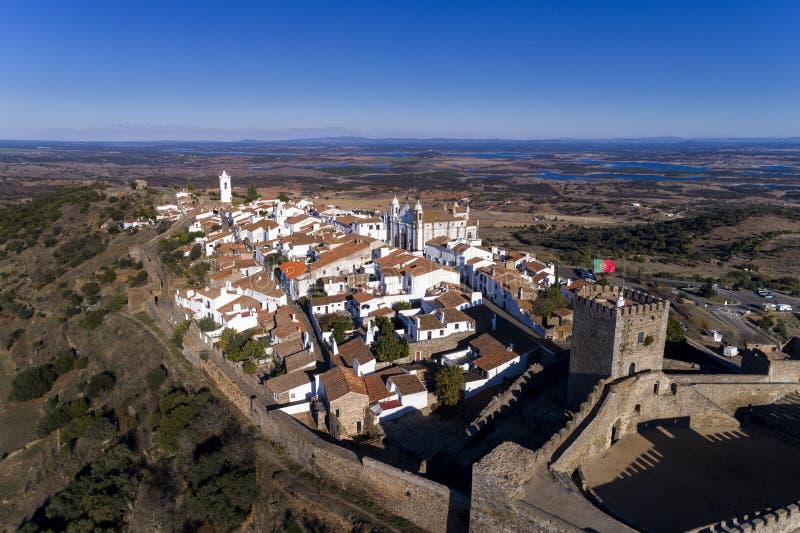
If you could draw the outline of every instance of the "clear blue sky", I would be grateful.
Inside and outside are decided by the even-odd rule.
[[[536,138],[646,136],[800,136],[800,1],[599,1],[505,2],[369,1],[282,2],[4,1],[0,5],[0,138],[112,140],[281,138],[336,135]]]

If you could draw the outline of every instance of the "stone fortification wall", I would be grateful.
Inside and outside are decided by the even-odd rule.
[[[598,456],[612,444],[612,438],[616,440],[636,432],[640,425],[655,421],[667,424],[675,423],[698,427],[738,428],[740,423],[728,413],[700,394],[693,387],[673,385],[665,375],[659,372],[648,372],[625,378],[609,384],[604,398],[572,443],[566,449],[560,450],[560,454],[552,464],[553,470],[570,475],[584,462]]]
[[[353,452],[320,438],[283,412],[258,410],[252,414],[253,420],[270,440],[282,446],[290,457],[308,471],[354,493],[366,495],[392,513],[403,517],[431,532],[466,531],[469,511],[469,501],[466,496],[448,487],[367,457],[361,459]]]
[[[787,394],[800,391],[800,383],[740,383],[736,384],[722,383],[703,383],[690,386],[700,394],[716,404],[730,414],[735,414],[738,409],[745,408],[749,406],[761,406],[770,404],[779,398]]]
[[[692,530],[693,533],[732,532],[784,533],[791,533],[800,529],[800,501],[780,508],[766,510],[744,520],[732,519],[722,521]]]
[[[535,380],[533,379],[543,371],[543,367],[535,362],[510,385],[508,389],[501,393],[494,396],[474,420],[470,424],[465,430],[466,437],[473,438],[493,425],[493,422],[513,408]]]
[[[291,459],[312,473],[356,494],[364,494],[390,512],[407,519],[426,530],[441,533],[466,530],[469,512],[469,499],[464,494],[427,479],[366,457],[361,459],[353,452],[333,443],[323,440],[288,415],[278,410],[268,412],[257,400],[252,400],[217,365],[213,358],[201,362],[201,368],[217,387],[236,407],[256,424],[267,438],[284,448]]]
[[[511,442],[505,442],[499,446],[473,466],[472,493],[469,524],[469,532],[478,533],[504,531],[523,531],[536,533],[553,532],[557,533],[576,532],[580,530],[561,520],[519,500],[524,484],[534,472],[538,459],[533,451]]]

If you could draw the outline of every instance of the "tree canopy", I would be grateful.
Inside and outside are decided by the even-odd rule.
[[[448,407],[456,405],[459,401],[461,397],[461,391],[464,381],[463,371],[461,367],[448,365],[440,367],[435,376],[435,394],[440,404]]]

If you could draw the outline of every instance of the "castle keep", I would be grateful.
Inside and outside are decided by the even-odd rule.
[[[581,290],[574,303],[574,316],[569,367],[568,402],[573,404],[583,400],[599,380],[606,378],[618,378],[644,370],[661,370],[669,309],[669,303],[659,298],[636,290],[617,287],[603,287],[592,285]]]

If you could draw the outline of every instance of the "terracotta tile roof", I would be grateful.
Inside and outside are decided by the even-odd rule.
[[[307,272],[308,270],[306,264],[301,262],[295,261],[290,261],[280,265],[278,268],[288,279],[294,279]]]
[[[362,304],[377,298],[374,294],[359,291],[353,294],[352,293],[352,297],[357,303]]]
[[[371,312],[370,312],[368,316],[376,317],[383,316],[394,315],[395,311],[392,307],[382,307]]]
[[[401,395],[405,395],[423,392],[427,390],[423,384],[417,376],[405,373],[392,376],[388,379],[394,384]]]
[[[507,350],[503,350],[494,352],[480,357],[473,361],[474,365],[482,370],[487,372],[504,364],[520,356],[516,352]]]
[[[347,294],[339,294],[341,295],[323,296],[319,297],[315,297],[311,299],[312,306],[317,306],[328,305],[336,303],[340,303],[347,300]]]
[[[267,230],[277,228],[278,224],[274,221],[265,219],[251,223],[242,226],[242,230],[247,231],[252,231],[263,228]]]
[[[274,353],[281,359],[300,352],[306,349],[301,338],[297,338],[279,343],[273,346]]]
[[[335,219],[334,222],[340,224],[344,225],[349,226],[355,221],[357,220],[357,217],[350,215],[343,215],[345,216],[340,216]]]
[[[564,318],[569,317],[573,315],[573,311],[569,309],[565,308],[561,308],[554,310],[552,313],[557,316]]]
[[[345,342],[338,346],[339,355],[346,365],[352,368],[356,359],[361,365],[375,359],[370,349],[359,336]]]
[[[534,273],[539,272],[547,268],[547,265],[543,263],[536,260],[530,260],[522,264],[524,268],[529,272]]]
[[[532,281],[535,283],[540,284],[544,281],[550,276],[547,272],[540,272],[533,276]]]
[[[316,363],[316,359],[313,353],[305,350],[286,357],[284,363],[287,373],[291,373],[311,366],[311,365]]]
[[[463,312],[454,308],[444,308],[437,311],[437,314],[439,314],[443,317],[445,322],[449,323],[460,322],[471,322],[474,324],[474,320]]]
[[[290,224],[296,224],[302,222],[307,219],[311,219],[312,220],[316,218],[312,216],[305,214],[300,214],[295,216],[287,218],[286,222]]]
[[[443,247],[449,242],[450,242],[450,238],[447,236],[440,236],[431,239],[426,242],[426,245],[434,246]]]
[[[460,221],[464,219],[460,217],[455,217],[451,212],[444,210],[432,210],[430,211],[423,211],[423,222],[437,222]]]
[[[468,344],[478,350],[481,355],[490,354],[499,351],[505,350],[506,346],[501,342],[491,335],[487,333],[484,333],[476,338],[469,341]]]
[[[580,290],[580,289],[591,285],[590,283],[584,280],[580,279],[574,281],[570,284],[565,287],[567,290],[572,291]]]
[[[336,366],[320,376],[328,402],[334,401],[350,393],[360,394],[367,396],[367,390],[363,379],[355,374],[353,370],[349,368],[340,366]]]
[[[396,408],[401,406],[402,405],[399,400],[395,399],[394,399],[392,400],[391,400],[379,402],[380,407],[384,410],[388,410]]]
[[[448,308],[454,308],[469,302],[469,300],[465,296],[460,293],[451,290],[447,292],[436,298],[436,299],[443,307]]]
[[[389,392],[386,383],[387,379],[392,376],[405,373],[400,369],[395,367],[391,367],[384,370],[370,374],[363,377],[368,392],[370,404],[395,395]]]
[[[356,254],[362,253],[369,249],[369,245],[353,242],[348,242],[329,251],[320,254],[319,258],[316,262],[312,263],[312,268],[317,269],[335,262],[349,257]]]
[[[429,314],[422,315],[418,315],[414,316],[417,322],[417,328],[420,330],[427,330],[442,329],[444,326],[440,320],[436,316]]]
[[[294,371],[268,380],[265,385],[267,389],[271,392],[279,394],[283,393],[310,383],[313,379],[309,373],[304,371]]]
[[[257,300],[248,296],[240,296],[217,309],[218,312],[223,313],[227,313],[235,311],[235,305],[238,304],[241,311],[250,309],[259,310],[261,309],[261,303]]]

